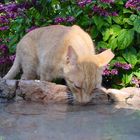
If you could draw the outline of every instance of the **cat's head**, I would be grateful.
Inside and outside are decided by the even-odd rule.
[[[68,51],[66,57],[66,66],[64,67],[64,71],[65,79],[69,88],[76,97],[76,100],[80,103],[86,103],[90,102],[91,99],[95,89],[99,87],[101,85],[102,75],[102,70],[103,66],[107,65],[114,56],[110,49],[107,50],[101,53],[96,55],[92,54],[79,57],[78,56],[72,47],[70,46],[68,49]]]

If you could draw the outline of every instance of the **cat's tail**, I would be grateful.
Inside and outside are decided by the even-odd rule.
[[[3,78],[4,79],[11,79],[15,78],[15,76],[19,73],[20,69],[20,65],[19,60],[17,54],[14,62],[12,66],[8,72]]]

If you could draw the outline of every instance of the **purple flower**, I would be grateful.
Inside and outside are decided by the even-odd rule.
[[[26,2],[20,3],[20,4],[15,2],[11,2],[11,3],[4,4],[0,4],[0,13],[2,13],[2,15],[6,16],[5,19],[6,22],[7,20],[6,19],[10,18],[15,19],[19,14],[20,16],[20,11],[22,11],[22,14],[25,9],[29,9],[31,7],[32,3],[30,2]]]
[[[27,33],[39,27],[35,26],[32,26],[32,27],[26,30]]]
[[[14,55],[10,55],[9,58],[10,61],[13,62],[14,62],[16,56]]]
[[[113,65],[120,68],[121,66],[122,68],[122,63],[118,62],[117,62]]]
[[[73,16],[69,16],[65,18],[63,17],[57,17],[54,19],[54,23],[58,24],[62,23],[67,22],[71,23],[75,21],[75,18]]]
[[[1,44],[3,45],[0,45],[0,51],[4,54],[6,54],[8,52],[8,48],[5,44]]]
[[[137,84],[138,83],[138,79],[135,77],[133,77],[131,81],[133,84]]]
[[[122,69],[128,70],[132,68],[131,64],[123,64],[122,67]]]
[[[109,64],[105,66],[104,66],[102,75],[103,75],[106,76],[104,75],[109,76],[110,75]]]
[[[93,11],[101,16],[109,16],[108,10],[107,12],[105,9],[104,9],[100,7],[95,5],[93,8]]]
[[[69,22],[74,22],[75,20],[76,19],[72,16],[70,16],[66,18],[66,21]]]
[[[115,1],[113,0],[100,0],[101,2],[106,3],[113,3]]]
[[[0,27],[0,31],[8,30],[9,28],[9,26],[2,26],[4,27]]]
[[[108,10],[104,9],[101,7],[95,5],[93,8],[94,13],[96,13],[100,15],[101,16],[118,16],[117,12],[113,11],[115,12],[109,12]]]
[[[25,2],[17,5],[18,7],[18,8],[22,9],[26,10],[24,9],[29,9],[31,7],[31,3]]]
[[[140,87],[140,80],[135,77],[132,77],[131,83],[135,85],[136,87]]]
[[[15,59],[15,55],[6,56],[8,55],[0,57],[0,64],[6,64],[13,63],[14,59]]]
[[[109,76],[111,73],[112,72],[108,69],[107,69],[103,70],[103,71],[102,75],[105,76]]]
[[[78,0],[78,4],[77,2],[78,6],[82,7],[86,6],[86,5],[91,3],[93,1],[91,0],[80,0],[79,2]]]
[[[118,16],[118,13],[116,12],[112,12],[110,16]]]
[[[104,68],[102,75],[106,76],[113,75],[118,75],[118,70],[116,69],[109,70],[107,67],[105,70]]]
[[[18,15],[17,13],[13,12],[8,12],[6,16],[7,16],[7,18],[15,19]]]
[[[5,11],[9,12],[13,11],[11,12],[17,12],[18,6],[16,3],[10,3],[6,5],[5,6]]]
[[[0,64],[4,64],[5,63],[5,59],[6,58],[2,57],[0,59]]]
[[[58,24],[61,23],[65,22],[66,19],[62,17],[57,17],[54,19],[54,23]]]
[[[118,75],[118,70],[116,69],[112,69],[110,73],[112,74],[110,75]]]
[[[4,5],[0,4],[0,13],[4,11]]]
[[[7,23],[5,24],[9,23],[9,21],[6,16],[0,16],[0,23],[4,24]]]
[[[119,68],[121,68],[125,70],[128,70],[132,68],[132,65],[130,64],[117,62],[113,65]]]
[[[119,70],[115,69],[110,70],[109,68],[110,64],[108,64],[104,67],[102,75],[107,76],[111,76],[109,75],[115,76],[113,75],[118,75],[118,71]]]
[[[125,5],[126,8],[130,8],[138,10],[140,10],[140,0],[128,0]]]

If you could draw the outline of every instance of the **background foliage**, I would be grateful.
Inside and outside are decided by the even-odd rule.
[[[6,65],[11,65],[15,57],[15,52],[16,46],[19,40],[28,32],[38,27],[51,25],[56,24],[71,25],[76,24],[80,26],[91,35],[92,38],[96,45],[97,52],[100,52],[110,47],[115,54],[115,57],[109,65],[105,67],[103,74],[103,84],[108,87],[113,86],[111,87],[119,88],[127,86],[135,86],[139,87],[140,83],[140,24],[140,0],[17,0],[15,1],[3,0],[0,6],[0,59],[1,71],[5,73],[7,69]]]

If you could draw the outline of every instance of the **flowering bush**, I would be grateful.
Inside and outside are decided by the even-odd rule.
[[[9,63],[14,60],[14,56],[16,45],[23,35],[32,30],[36,28],[41,26],[45,26],[53,24],[57,24],[70,25],[76,24],[80,26],[91,35],[92,38],[96,45],[97,52],[106,49],[111,48],[114,53],[115,53],[115,57],[109,65],[105,67],[103,74],[103,84],[106,86],[110,86],[120,88],[126,86],[135,86],[139,87],[140,79],[140,67],[139,69],[140,61],[140,0],[40,0],[17,0],[14,2],[0,4],[0,40],[1,38],[0,47],[0,64]]]

